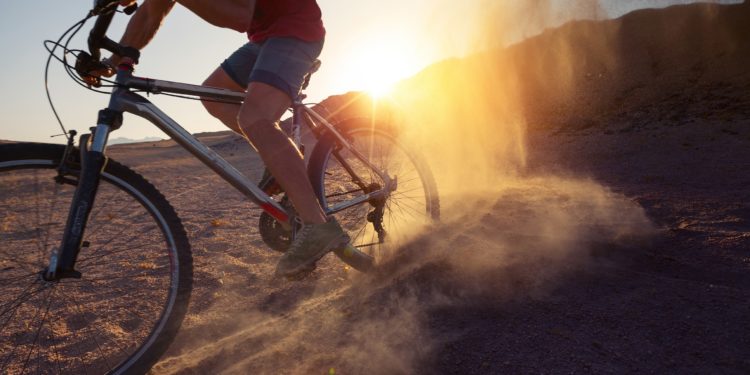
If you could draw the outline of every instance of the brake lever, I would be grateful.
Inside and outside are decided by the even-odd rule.
[[[102,72],[102,75],[111,76],[114,72],[111,66],[109,66],[100,61],[95,60],[91,55],[85,52],[81,51],[76,58],[75,69],[81,79],[89,85],[97,88],[101,87],[101,77],[90,74],[93,72]]]

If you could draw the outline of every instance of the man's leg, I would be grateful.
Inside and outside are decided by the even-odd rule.
[[[299,151],[276,123],[290,103],[288,94],[277,88],[261,82],[251,82],[248,86],[246,99],[241,107],[238,119],[239,126],[248,139],[252,142],[269,170],[290,199],[303,223],[301,230],[297,233],[293,242],[277,264],[276,275],[289,277],[313,269],[316,261],[329,251],[346,246],[350,239],[335,220],[328,221],[315,195],[311,184],[308,179],[304,162]]]
[[[299,151],[283,131],[278,127],[276,122],[290,105],[290,100],[287,94],[277,88],[261,82],[251,82],[248,87],[245,101],[241,107],[237,119],[241,131],[252,143],[275,179],[284,190],[294,206],[303,222],[307,224],[318,224],[326,222],[326,217],[315,195],[311,184],[308,179],[304,162]]]
[[[202,100],[202,103],[208,112],[219,120],[228,127],[239,134],[242,134],[237,121],[240,105],[219,102],[208,100]],[[244,91],[245,89],[233,80],[222,67],[218,67],[203,83],[203,86],[230,89],[236,91]]]
[[[303,222],[307,223],[318,224],[326,221],[325,215],[316,197],[308,179],[304,163],[298,149],[275,123],[291,104],[287,94],[272,86],[259,82],[251,82],[248,87],[246,98],[242,106],[205,100],[202,102],[207,111],[235,132],[245,135],[256,149],[273,176],[289,197]],[[202,84],[207,86],[232,89],[238,91],[243,89],[219,66]]]
[[[280,260],[276,270],[277,275],[290,276],[313,268],[316,261],[327,252],[348,245],[349,237],[335,220],[328,220],[316,197],[306,172],[305,164],[299,151],[288,137],[278,126],[277,122],[291,103],[290,94],[299,88],[302,76],[309,67],[305,61],[319,53],[323,44],[306,44],[287,39],[268,41],[260,51],[257,45],[249,43],[238,50],[207,78],[203,85],[241,90],[241,78],[252,74],[247,68],[258,69],[259,75],[248,84],[244,103],[240,106],[203,100],[203,104],[210,113],[236,132],[243,134],[254,146],[278,184],[282,187],[294,206],[303,224],[290,247]],[[279,87],[287,86],[289,93]],[[257,57],[265,51],[264,57]],[[277,70],[282,65],[285,70]]]

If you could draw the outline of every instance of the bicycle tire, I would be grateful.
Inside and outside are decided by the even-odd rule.
[[[80,279],[68,278],[53,282],[46,282],[38,275],[47,266],[53,246],[59,246],[80,167],[78,149],[74,150],[67,163],[66,183],[55,182],[65,146],[36,143],[0,144],[0,147],[0,252],[0,373],[105,373],[116,374],[145,373],[154,365],[172,342],[186,313],[192,286],[192,256],[186,233],[175,211],[158,190],[140,175],[110,159],[106,165],[75,268],[83,274]]]
[[[334,214],[352,239],[352,245],[374,258],[376,265],[381,262],[397,248],[399,242],[423,227],[440,219],[440,205],[437,187],[430,169],[421,155],[401,142],[396,131],[384,124],[372,124],[368,119],[356,119],[340,123],[335,126],[349,142],[378,168],[387,171],[390,176],[397,178],[398,186],[382,203],[384,208],[381,215],[385,236],[381,238],[373,222],[367,219],[376,209],[378,202],[370,202],[351,207]],[[352,199],[366,191],[359,186],[363,184],[371,187],[382,187],[383,182],[352,154],[341,146],[334,134],[329,133],[322,135],[310,156],[308,175],[322,207],[328,212],[336,203]],[[354,183],[338,158],[336,152],[357,172],[362,181],[359,185]]]

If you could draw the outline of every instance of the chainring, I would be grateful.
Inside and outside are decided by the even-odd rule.
[[[261,213],[259,220],[259,231],[263,242],[273,250],[279,252],[286,252],[292,241],[292,234],[291,230],[285,229],[284,226],[265,211]],[[286,208],[291,207],[291,204],[286,196],[284,196],[281,201],[281,205]]]

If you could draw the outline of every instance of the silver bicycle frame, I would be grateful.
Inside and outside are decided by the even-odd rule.
[[[129,70],[119,69],[117,76],[117,86],[112,93],[108,109],[118,112],[128,112],[146,119],[151,122],[244,195],[281,223],[290,224],[292,219],[289,212],[259,188],[248,178],[217,153],[198,140],[155,105],[142,96],[130,91],[132,89],[141,90],[151,94],[168,93],[191,95],[223,102],[241,104],[245,97],[245,93],[224,89],[159,80],[134,77]],[[383,188],[329,208],[326,213],[331,214],[384,195],[395,188],[395,182],[388,176],[387,171],[382,171],[377,168],[363,155],[355,149],[332,125],[316,112],[302,104],[298,99],[293,102],[293,111],[303,111],[312,117],[318,125],[323,126],[337,138],[338,142],[377,174],[384,182]],[[90,149],[95,151],[104,152],[110,130],[110,124],[99,123]]]

